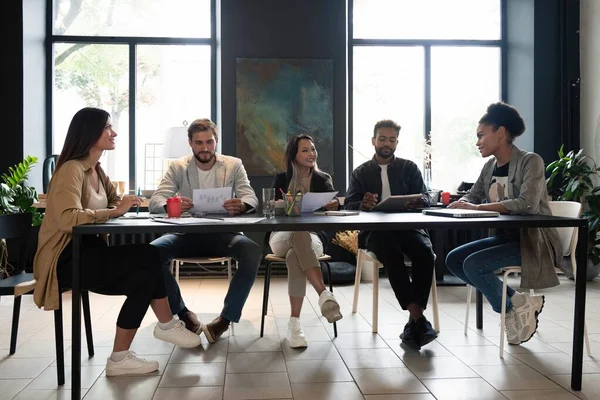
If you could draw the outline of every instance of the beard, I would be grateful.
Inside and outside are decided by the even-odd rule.
[[[202,151],[204,152],[199,152],[194,154],[195,159],[199,162],[205,164],[211,163],[215,157],[215,153],[208,151]],[[211,156],[207,159],[205,159],[201,158],[201,155],[209,155]]]
[[[391,149],[390,147],[384,146],[385,147],[377,148],[376,149],[376,154],[380,157],[384,159],[390,158],[394,155],[395,149]]]

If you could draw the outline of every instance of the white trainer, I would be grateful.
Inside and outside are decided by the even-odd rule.
[[[319,297],[318,303],[320,307],[322,314],[327,320],[330,324],[339,320],[343,317],[340,311],[340,307],[334,295],[328,290],[324,290]]]
[[[523,293],[521,294],[525,300],[524,304],[518,307],[514,307],[513,309],[515,313],[518,336],[521,343],[528,341],[533,335],[536,332],[538,324],[538,316],[541,312],[544,306],[545,298],[543,295],[530,295]]]
[[[286,338],[291,348],[298,348],[307,347],[308,343],[299,318],[295,317],[290,317],[288,324],[288,328]]]
[[[173,328],[166,330],[161,329],[157,323],[154,329],[154,337],[160,340],[177,345],[178,347],[187,348],[191,348],[198,347],[201,342],[200,336],[186,329],[184,321],[177,321]]]
[[[134,351],[129,351],[125,358],[118,362],[113,361],[109,356],[106,367],[106,377],[128,375],[141,375],[156,371],[159,367],[159,362],[152,360],[147,360],[139,356]]]
[[[519,333],[517,327],[516,314],[514,310],[506,311],[505,318],[505,327],[507,342],[512,345],[519,345],[521,342],[519,338]]]

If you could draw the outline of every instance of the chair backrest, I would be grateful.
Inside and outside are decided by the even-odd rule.
[[[579,218],[582,208],[581,203],[572,201],[550,201],[549,205],[553,216],[575,218]],[[577,242],[577,228],[573,227],[556,228],[557,229],[563,249],[563,255],[568,257],[571,253],[571,251],[575,249]]]
[[[7,239],[8,249],[10,251],[15,248],[14,244],[18,243],[18,256],[16,269],[20,271],[24,270],[24,268],[26,257],[27,244],[32,221],[32,213],[21,213],[19,214],[9,214],[0,216],[0,238]]]
[[[43,181],[43,193],[47,194],[48,188],[49,183],[56,166],[57,158],[58,160],[58,155],[54,154],[49,156],[44,160],[42,172],[43,176],[42,175]]]

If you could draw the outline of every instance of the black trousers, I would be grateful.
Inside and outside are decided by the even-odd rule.
[[[377,258],[385,268],[391,285],[402,309],[407,310],[408,305],[414,303],[425,309],[427,304],[433,277],[435,256],[429,236],[424,233],[413,230],[403,230],[401,231],[372,231],[367,240],[367,249],[375,254]],[[408,256],[412,263],[412,283],[409,276],[407,268],[404,262],[404,253]]]
[[[167,298],[159,250],[155,247],[148,244],[133,244],[118,246],[108,246],[103,238],[95,236],[84,236],[82,241],[81,270],[81,289],[87,290],[106,295],[123,295],[127,296],[117,319],[117,326],[124,329],[138,329],[153,299]],[[72,243],[69,243],[60,255],[57,266],[57,276],[61,289],[71,288],[72,284]]]

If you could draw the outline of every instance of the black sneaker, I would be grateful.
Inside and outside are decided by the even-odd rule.
[[[403,333],[400,334],[400,338],[404,344],[414,349],[419,350],[420,346],[416,332],[416,325],[414,320],[409,316],[409,320],[405,326]]]
[[[415,334],[418,342],[421,347],[428,344],[434,340],[438,337],[438,333],[433,328],[430,322],[422,315],[415,323]]]

